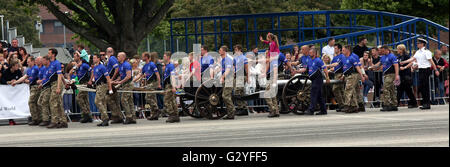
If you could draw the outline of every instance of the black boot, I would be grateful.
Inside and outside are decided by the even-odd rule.
[[[361,112],[365,112],[365,107],[364,103],[359,103],[358,106],[358,111]]]
[[[125,124],[136,124],[136,121],[132,118],[126,118],[126,120],[122,123]]]
[[[173,123],[180,122],[180,119],[178,115],[170,115],[168,119],[167,118],[166,123]]]
[[[416,105],[418,104],[412,104],[410,105],[409,103],[408,108],[410,109],[419,107]]]
[[[391,106],[391,110],[394,111],[398,111],[398,107],[396,106]]]
[[[382,105],[382,108],[379,110],[383,112],[385,111],[388,111],[389,110],[389,106]]]
[[[161,111],[157,109],[153,114],[153,115],[150,116],[152,117],[148,117],[147,120],[158,120],[159,117],[161,113]]]
[[[238,111],[237,109],[236,115],[239,116],[244,116],[248,115],[248,110],[246,109],[239,109]]]
[[[109,126],[109,122],[108,124],[109,120],[110,119],[107,119],[103,121],[99,124],[96,125],[98,126]]]
[[[89,123],[87,122],[92,123],[93,122],[92,117],[88,114],[83,114],[82,116],[82,120],[81,118],[80,123]]]
[[[419,108],[422,110],[426,110],[431,109],[430,104],[425,104],[421,107]]]
[[[344,108],[342,105],[338,105],[337,109],[336,107],[336,112],[342,112],[343,107]]]
[[[123,123],[123,119],[118,116],[113,117],[110,119],[112,119],[111,124],[118,124]]]
[[[306,110],[308,111],[305,111],[304,115],[314,115],[314,111]]]
[[[327,111],[321,111],[315,114],[316,115],[327,115]]]

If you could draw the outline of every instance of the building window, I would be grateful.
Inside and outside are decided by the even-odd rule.
[[[62,34],[63,32],[63,28],[64,28],[62,23],[59,21],[54,21],[54,32],[52,33]]]
[[[59,21],[55,21],[54,24],[55,27],[62,27],[64,25]]]

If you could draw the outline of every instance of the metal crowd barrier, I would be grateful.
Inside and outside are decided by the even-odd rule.
[[[155,91],[146,91],[142,89],[136,89],[133,91],[127,91],[119,90],[116,92],[138,93],[140,97],[139,100],[138,106],[134,108],[134,112],[139,112],[139,118],[146,118],[145,112],[150,111],[145,107],[146,103],[145,96],[144,94],[149,93],[153,93],[160,94],[164,92],[163,90]],[[373,108],[375,103],[382,104],[380,98],[375,97],[376,91],[380,91],[379,92],[380,97],[382,93],[382,84],[379,90],[375,89],[376,86],[375,83],[380,81],[377,79],[381,79],[381,85],[383,82],[383,77],[378,76],[383,73],[375,71],[374,74],[374,84],[371,89],[370,87],[369,94],[373,94],[373,98],[364,104],[369,104]],[[448,94],[445,97],[445,86],[444,89],[444,97],[435,97],[436,92],[435,77],[436,77],[434,73],[429,77],[430,93],[430,99],[433,103],[434,100],[443,100],[446,105],[449,98]],[[253,105],[249,105],[246,107],[252,108],[256,111],[260,111],[264,110],[267,106],[265,99],[255,99],[248,101],[253,101]],[[78,112],[78,105],[75,100],[73,95],[72,104],[72,108],[70,113],[65,113],[70,121],[70,116],[74,115],[78,115],[82,114]],[[77,85],[79,91],[84,91],[95,92],[95,89],[91,89],[81,85]],[[73,89],[64,90],[63,94],[73,94]],[[409,99],[405,95],[399,100],[402,102],[407,102]],[[414,74],[419,72],[413,72],[414,79],[418,80],[418,75]],[[330,101],[326,101],[327,106],[334,105]],[[328,99],[328,94],[324,92],[324,99]],[[417,102],[423,99],[416,97]],[[179,106],[179,100],[177,96],[177,102]],[[360,90],[361,96],[363,90]],[[414,94],[420,94],[418,91]],[[178,107],[180,112],[181,108]],[[100,114],[98,113],[91,113],[94,114]],[[133,103],[135,102],[133,99]],[[133,97],[134,100],[134,94]],[[110,111],[107,112],[110,113]],[[124,111],[121,112],[124,113]]]

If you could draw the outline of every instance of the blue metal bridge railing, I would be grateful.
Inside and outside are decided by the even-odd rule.
[[[245,42],[243,44],[249,51],[251,42],[258,46],[259,41],[258,37],[264,33],[271,32],[278,35],[280,42],[282,37],[282,32],[294,32],[298,35],[295,40],[299,43],[287,45],[281,44],[280,50],[290,49],[295,45],[319,44],[321,46],[326,43],[329,37],[333,37],[338,40],[339,39],[346,40],[347,44],[356,45],[358,36],[374,35],[376,39],[376,45],[386,44],[394,47],[399,44],[404,44],[408,47],[410,51],[416,48],[415,44],[418,37],[422,37],[435,42],[439,45],[449,45],[441,41],[440,36],[440,31],[448,32],[448,28],[423,18],[387,12],[359,9],[353,10],[317,11],[308,11],[277,13],[252,14],[242,15],[214,16],[201,17],[175,18],[170,20],[171,29],[170,46],[172,52],[177,51],[174,46],[175,42],[175,38],[183,38],[185,52],[192,51],[192,44],[197,43],[205,44],[205,38],[208,36],[214,36],[214,46],[215,50],[227,43],[230,48],[237,43],[233,41],[233,37],[238,34],[245,35]],[[365,25],[358,25],[358,21],[357,16],[370,16],[375,17],[375,26]],[[282,28],[281,26],[283,17],[296,17],[298,21],[291,23],[291,26],[296,24],[295,28]],[[270,19],[270,23],[271,29],[258,29],[258,19],[262,18]],[[343,19],[348,18],[348,26],[332,26],[332,16],[339,16],[344,15],[346,17],[339,17],[333,22],[347,22]],[[245,28],[237,31],[232,30],[234,20],[238,20],[245,22]],[[173,28],[176,23],[183,25],[184,33],[176,33]],[[325,26],[316,26],[315,18],[325,17]],[[418,24],[425,25],[425,33],[420,35],[417,31]],[[206,21],[213,21],[213,28],[206,30],[204,24]],[[349,30],[351,32],[333,35],[331,34],[337,30]],[[305,17],[311,17],[311,26],[305,26]],[[325,36],[320,37],[318,31],[325,31]],[[312,39],[308,40],[304,37],[307,35],[312,35]],[[224,41],[224,37],[226,36],[229,41]],[[436,32],[429,32],[433,28]],[[437,39],[433,38],[432,35],[436,35]],[[188,23],[193,24],[193,26],[188,26]],[[390,17],[390,23],[386,21]],[[250,30],[250,24],[254,25]],[[307,33],[312,30],[312,34]],[[251,35],[255,39],[250,39]],[[228,27],[224,28],[225,23]],[[385,42],[390,40],[390,43]]]

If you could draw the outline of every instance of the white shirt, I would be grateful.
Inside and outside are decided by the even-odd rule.
[[[333,59],[334,55],[334,46],[332,46],[326,45],[326,46],[322,48],[322,55],[325,54],[329,55],[331,60]]]
[[[417,50],[415,54],[414,55],[415,59],[417,60],[418,68],[430,68],[431,66],[430,60],[432,59],[432,53],[424,47],[421,49]]]

